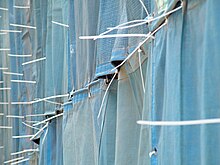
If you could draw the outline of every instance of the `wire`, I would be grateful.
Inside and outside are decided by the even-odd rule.
[[[141,42],[139,44],[125,59],[117,66],[110,71],[112,71],[116,69],[117,69],[123,65],[124,65],[125,62],[132,57],[135,52],[147,41],[158,31],[164,26],[168,23],[166,22],[165,22],[155,30],[153,32],[149,32],[148,35],[148,37]]]
[[[179,121],[147,121],[141,120],[137,121],[137,124],[143,125],[156,126],[179,126],[194,125],[212,124],[216,124],[220,123],[220,118],[215,118],[217,119],[211,119],[195,120]]]
[[[54,116],[42,121],[32,125],[35,126],[42,124],[51,120],[55,118],[59,117],[63,115],[63,113],[61,113],[59,114]]]
[[[110,87],[113,81],[118,73],[118,70],[116,70],[115,73],[110,82],[108,85],[108,86],[104,94],[101,104],[97,118],[99,118],[101,114],[103,105],[105,100],[105,98]]]
[[[149,13],[147,9],[142,0],[139,0],[145,11],[147,15],[148,17],[149,15]]]
[[[68,25],[54,21],[51,22],[54,24],[55,24],[65,27],[67,27],[68,29],[69,25]]]
[[[15,24],[11,23],[10,26],[19,27],[24,28],[35,29],[37,28],[33,26],[23,25],[19,24]]]
[[[143,75],[142,68],[141,59],[140,54],[142,50],[140,48],[138,51],[139,63],[140,71],[142,84],[143,90],[145,94],[145,87]]]
[[[20,157],[18,158],[17,158],[5,161],[4,164],[10,163],[16,161],[23,159],[24,159],[24,157]]]
[[[44,131],[45,128],[48,127],[48,121],[39,131],[30,138],[30,140],[32,140],[39,134],[43,131]],[[33,126],[35,126],[34,124]]]
[[[39,61],[46,60],[46,57],[42,57],[44,58],[41,58],[30,61],[22,63],[23,67],[25,65],[34,63]]]
[[[94,39],[92,40],[96,39],[111,38],[123,37],[121,38],[126,37],[147,37],[147,35],[145,34],[113,34],[111,35],[106,35],[92,36],[80,36],[79,39],[87,39],[85,40]]]

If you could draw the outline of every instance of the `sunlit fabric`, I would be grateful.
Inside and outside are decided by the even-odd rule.
[[[220,123],[177,126],[155,126],[137,123],[137,121],[181,121],[209,119],[220,119],[220,77],[219,73],[220,49],[219,45],[220,39],[220,2],[216,0],[0,0],[0,165],[9,163],[29,165],[151,165],[219,165],[220,141]]]

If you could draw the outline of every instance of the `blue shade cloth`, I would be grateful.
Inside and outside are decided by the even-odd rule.
[[[109,90],[107,91],[108,93],[103,105],[102,112],[99,119],[97,117],[99,112],[102,99],[106,86],[105,82],[101,79],[99,82],[90,86],[90,92],[87,88],[78,92],[74,95],[71,103],[67,104],[64,108],[63,129],[63,147],[64,164],[68,164],[72,163],[77,164],[110,164],[114,163],[115,151],[115,132],[116,106],[115,102],[116,102],[117,97],[116,95],[117,83],[113,83]]]
[[[113,65],[112,65],[110,60],[113,46],[114,46],[115,38],[110,38],[108,39],[98,39],[97,42],[97,48],[96,67],[96,77],[101,77],[112,73],[114,72],[110,70],[113,69]],[[118,24],[119,16],[118,14],[120,10],[120,6],[119,5],[120,1],[108,0],[110,1],[100,0],[99,16],[98,19],[99,20],[98,25],[97,33],[100,34],[106,31],[108,29],[107,28],[116,26]],[[113,34],[115,34],[115,32],[110,33]]]
[[[95,77],[96,55],[96,42],[92,40],[82,40],[78,37],[82,36],[96,35],[98,23],[99,9],[99,0],[69,0],[69,46],[70,53],[69,58],[68,65],[69,71],[68,69],[69,79],[69,91],[73,89],[73,90],[77,90],[83,88],[87,84],[93,81]]]
[[[52,21],[59,22],[59,23],[68,24],[67,14],[68,12],[68,1],[53,0],[49,0],[48,2],[47,9],[47,21],[46,52],[45,52],[47,58],[45,64],[45,96],[50,96],[64,94],[68,92],[67,89],[67,81],[63,81],[61,80],[67,79],[67,57],[68,53],[66,44],[67,40],[68,28],[63,27],[52,23]],[[54,111],[56,107],[48,104],[46,104],[46,111],[49,112]],[[63,98],[58,98],[54,100],[57,102],[63,102]]]
[[[99,160],[98,164],[109,165],[110,165],[114,164],[115,160],[115,156],[116,136],[116,125],[117,113],[116,108],[117,110],[117,105],[115,104],[117,101],[117,81],[115,81],[111,86],[108,92],[108,94],[105,100],[105,103],[102,109],[102,113],[101,117],[100,117],[103,124],[102,125],[100,134],[99,153]]]
[[[149,70],[152,75],[148,79],[147,88],[152,95],[144,95],[147,99],[144,107],[145,115],[142,117],[148,120],[172,120],[176,121],[187,120],[195,120],[219,117],[219,91],[218,84],[220,79],[218,75],[219,65],[217,65],[219,48],[217,43],[219,25],[218,20],[219,14],[212,12],[218,10],[217,2],[211,1],[188,1],[184,7],[183,11],[179,11],[171,15],[168,19],[168,25],[162,29],[156,34],[151,56],[149,58],[150,63]],[[219,160],[217,147],[215,153],[210,154],[213,147],[218,145],[219,133],[213,130],[220,129],[217,123],[212,125],[187,126],[177,127],[151,127],[150,132],[149,127],[143,126],[143,135],[148,137],[147,132],[151,133],[151,138],[147,140],[150,147],[149,152],[157,147],[157,154],[151,157],[151,164],[218,164]],[[145,139],[141,143],[146,144]]]
[[[115,63],[117,64],[121,61],[125,59],[127,55],[133,51],[144,38],[140,37],[129,37],[125,38],[116,38],[114,44],[112,51],[111,61],[114,65]],[[118,21],[118,24],[120,24],[134,20],[140,20],[146,18],[147,14],[141,4],[140,1],[132,0],[127,0],[125,1],[120,1],[120,17]],[[117,34],[146,34],[148,30],[146,25],[141,25],[143,26],[132,27],[134,28],[122,29],[116,30]],[[148,0],[145,4],[149,11],[150,13],[150,4]],[[132,24],[127,24],[130,25]]]
[[[52,165],[62,165],[63,163],[63,150],[62,131],[62,117],[59,117],[54,120],[53,120],[49,123],[47,128],[45,129],[44,133],[41,134],[40,139],[40,147],[39,164]]]
[[[137,125],[136,120],[165,121],[178,121],[220,118],[220,78],[219,73],[220,49],[219,45],[220,29],[219,1],[215,0],[148,0],[142,0],[150,14],[148,16],[139,0],[18,0],[0,0],[0,7],[6,7],[8,11],[0,10],[0,30],[8,29],[21,31],[21,33],[0,34],[0,48],[10,48],[10,51],[0,51],[0,68],[6,66],[9,70],[0,70],[0,87],[10,87],[12,90],[4,91],[0,90],[0,112],[5,114],[0,116],[0,126],[12,126],[12,129],[0,129],[0,164],[4,164],[4,161],[23,156],[31,159],[20,164],[29,165],[68,165],[72,164],[81,165],[211,165],[219,165],[220,141],[219,124],[190,126],[153,126]],[[157,31],[154,36],[140,47],[141,52],[136,51],[128,61],[119,69],[115,79],[110,81],[115,72],[111,70],[123,61],[145,38],[139,37],[114,38],[91,40],[80,40],[80,36],[98,35],[110,28],[132,20],[147,19],[151,16],[157,17],[182,5],[182,9],[171,14],[144,25],[131,28],[115,30],[108,34],[146,34],[150,31],[155,31],[167,20],[167,24]],[[62,112],[64,116],[50,120],[47,128],[39,135],[40,143],[36,144],[28,138],[15,139],[11,136],[36,134],[37,130],[25,126],[22,122],[32,125],[32,124]],[[71,90],[73,93],[72,97],[60,97],[32,104],[25,103],[50,96],[68,94]],[[30,152],[14,156],[11,153],[28,149],[35,149],[39,148],[39,152]],[[46,60],[23,66],[22,63],[46,56]],[[27,25],[36,27],[36,29],[15,27],[11,26],[11,23]],[[30,54],[33,56],[24,58],[10,57],[8,54]],[[25,80],[36,81],[36,84],[20,83],[14,83],[10,80]],[[20,73],[24,76],[6,75],[3,71]],[[7,118],[6,115],[13,115],[26,116],[23,118]],[[31,6],[27,9],[18,9],[13,6]],[[27,117],[31,114],[44,114],[41,116]],[[69,27],[54,24],[52,21],[64,24]],[[155,150],[157,152],[150,157],[149,153]],[[36,127],[42,128],[45,123]],[[23,102],[23,104],[15,104],[15,102]]]
[[[139,146],[140,140],[140,132],[141,126],[136,124],[136,121],[142,118],[143,102],[144,91],[143,90],[143,84],[145,87],[145,81],[144,81],[142,85],[141,76],[138,52],[135,54],[120,70],[118,78],[118,86],[117,93],[118,91],[117,100],[117,109],[116,132],[116,137],[115,164],[138,164],[139,160],[140,150],[147,146]],[[147,70],[146,69],[147,63],[146,59],[148,55],[147,50],[141,52],[140,59],[143,71]],[[144,71],[143,78],[145,79],[145,72]]]
[[[8,57],[8,53],[15,54],[32,54],[32,44],[30,38],[30,32],[28,29],[14,28],[8,25],[11,23],[24,24],[30,24],[29,15],[30,17],[30,11],[26,9],[26,13],[23,11],[17,10],[13,8],[14,2],[12,1],[1,1],[0,5],[3,7],[8,8],[8,11],[1,11],[1,30],[11,29],[12,30],[21,30],[21,33],[13,33],[1,35],[0,48],[10,48],[10,51],[1,52],[1,67],[8,67],[8,72],[14,72],[23,74],[23,76],[5,75],[2,70],[0,74],[1,80],[5,82],[0,87],[11,87],[11,91],[1,91],[1,102],[9,102],[9,105],[1,106],[0,109],[1,113],[4,113],[3,119],[1,119],[1,125],[11,126],[15,129],[8,129],[0,130],[1,138],[1,146],[5,146],[1,151],[0,164],[3,164],[4,161],[11,159],[15,157],[10,155],[12,152],[16,152],[28,149],[37,147],[34,143],[30,142],[30,140],[26,138],[16,139],[12,139],[12,136],[33,134],[32,129],[28,128],[21,123],[25,119],[10,118],[6,118],[7,115],[19,115],[23,116],[30,113],[34,113],[34,109],[32,105],[22,106],[24,105],[10,105],[10,102],[23,102],[31,100],[35,98],[36,89],[35,89],[33,84],[23,84],[13,83],[9,80],[34,80],[37,72],[34,68],[25,69],[20,65],[25,61],[22,58]],[[29,158],[32,160],[27,164],[36,164],[38,159],[37,153],[27,155],[26,153],[24,156]],[[26,1],[20,1],[15,4],[18,5],[30,5],[30,3]]]
[[[127,55],[133,51],[143,39],[144,38],[138,37],[127,37],[125,38],[119,38],[97,39],[97,44],[96,77],[101,77],[104,75],[112,74],[113,65],[117,65],[120,62],[125,59]],[[103,32],[107,31],[108,28],[118,26],[116,25],[134,20],[138,20],[143,19],[147,16],[140,2],[135,0],[117,1],[112,0],[112,1],[100,1],[99,19],[98,30],[98,34],[102,34]],[[139,26],[132,28],[115,30],[107,34],[130,34],[147,33],[146,25],[141,25],[143,26]],[[150,4],[148,0],[146,4],[148,9],[150,8]]]
[[[88,164],[98,164],[98,158],[100,138],[101,129],[100,128],[100,124],[98,125],[97,117],[99,112],[99,108],[101,103],[101,99],[103,95],[102,89],[105,85],[104,81],[99,81],[88,88],[90,89],[84,89],[75,93],[72,99],[72,102],[64,106],[63,129],[63,146],[64,164],[77,164],[81,165]]]

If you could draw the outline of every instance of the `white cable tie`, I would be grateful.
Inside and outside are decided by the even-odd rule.
[[[47,126],[46,131],[44,137],[43,137],[41,145],[43,146],[45,140],[48,133],[48,128]]]
[[[106,34],[112,31],[112,30],[121,29],[125,29],[134,27],[139,26],[144,24],[149,23],[156,20],[166,16],[182,8],[182,6],[181,6],[177,8],[161,15],[157,17],[154,18],[150,17],[148,18],[150,19],[144,20],[133,20],[133,22],[141,22],[136,24],[126,26],[124,25],[130,24],[130,22],[124,23],[119,25],[115,27],[111,27],[106,29],[110,29],[102,34]]]
[[[0,146],[0,149],[3,149],[4,147],[5,146]]]
[[[38,117],[47,116],[49,114],[33,114],[29,115],[26,115],[26,117]]]
[[[68,101],[62,104],[60,105],[64,106],[69,104],[73,102],[72,101]]]
[[[105,98],[110,87],[113,81],[118,73],[117,69],[109,84],[108,85],[108,86],[104,94],[100,107],[99,112],[97,118],[98,120],[101,114],[102,110],[102,109],[105,99]]]
[[[62,95],[57,95],[46,97],[41,99],[33,100],[35,101],[25,102],[11,102],[12,105],[23,105],[21,104],[28,105],[38,103],[43,101],[56,98],[67,97],[69,96],[69,94],[66,94]]]
[[[5,161],[4,164],[10,163],[16,161],[23,159],[24,159],[24,157],[20,157],[18,158],[17,158]]]
[[[131,25],[125,26],[121,26],[117,28],[114,29],[123,29],[132,28],[138,26],[144,25],[144,24],[152,22],[159,19],[168,16],[166,15],[170,15],[170,14],[175,12],[181,9],[183,7],[181,6],[180,6],[176,8],[175,9],[163,14],[159,16],[154,18],[150,18],[146,20],[144,21],[146,22],[143,22]]]
[[[80,36],[79,39],[84,39],[82,40],[87,39],[85,40],[94,39],[92,40],[96,39],[100,39],[103,38],[101,39],[106,38],[113,38],[122,37],[120,38],[127,37],[147,37],[147,34],[114,34],[110,35],[105,35],[91,36]]]
[[[24,122],[29,123],[38,123],[40,121],[29,121],[27,120]]]
[[[0,88],[0,91],[7,90],[11,90],[11,88],[7,87],[3,88]]]
[[[4,116],[4,113],[0,113],[0,116]]]
[[[25,150],[12,153],[11,152],[11,156],[21,154],[28,152],[38,152],[40,150],[38,149],[25,149]]]
[[[23,74],[21,73],[9,72],[3,72],[3,74],[10,75],[23,76]]]
[[[11,164],[11,165],[15,165],[23,162],[29,161],[30,158],[25,158],[27,159],[23,159],[19,161],[12,163]]]
[[[41,128],[40,129],[40,130],[29,139],[32,140],[39,134],[43,131],[44,131],[45,128],[48,127],[48,122]],[[34,124],[33,126],[35,126]]]
[[[143,74],[141,60],[141,55],[140,55],[142,51],[143,50],[139,49],[138,50],[139,64],[140,72],[142,84],[143,90],[145,94],[145,87]]]
[[[38,117],[47,116],[49,114],[41,113],[43,114],[38,114],[26,115],[26,117]]]
[[[164,23],[155,30],[153,32],[149,32],[148,35],[148,37],[141,42],[139,44],[125,59],[117,66],[110,71],[115,71],[113,70],[117,69],[123,65],[124,65],[125,62],[132,57],[135,52],[138,51],[139,48],[147,41],[152,37],[149,36],[152,36],[159,30],[168,23],[165,23],[167,22]]]
[[[36,27],[32,26],[25,25],[19,24],[15,24],[11,23],[10,26],[19,27],[23,28],[36,29]]]
[[[6,8],[0,7],[0,10],[7,11],[8,11],[8,8]]]
[[[134,20],[120,24],[115,27],[109,28],[107,28],[108,30],[98,35],[98,36],[102,36],[108,33],[109,33],[114,30],[118,28],[119,27],[129,24],[139,22],[145,22],[145,20]],[[93,39],[96,40],[96,38]]]
[[[11,102],[12,105],[31,105],[33,103],[29,102]]]
[[[1,32],[12,33],[21,33],[23,31],[15,30],[0,30]]]
[[[0,35],[6,35],[8,33],[0,33]]]
[[[94,80],[87,84],[86,84],[85,88],[87,88],[91,85],[96,83],[100,81],[100,79],[96,79],[98,80]]]
[[[57,105],[63,105],[60,103],[47,100],[44,100],[44,102],[45,102]]]
[[[149,13],[147,9],[142,0],[139,0],[145,11],[147,15],[148,17],[149,15]]]
[[[149,156],[150,158],[157,153],[154,149],[153,151],[149,152]]]
[[[147,121],[141,120],[137,121],[137,124],[143,125],[156,126],[180,126],[193,125],[197,125],[212,124],[216,124],[220,123],[220,118],[216,118],[214,119],[210,119],[194,120],[178,121]]]
[[[69,28],[69,25],[61,23],[54,21],[51,22],[54,24],[55,24],[65,27]]]
[[[13,57],[31,57],[33,55],[31,54],[26,54],[20,55],[22,54],[8,54],[8,56]]]
[[[25,138],[29,138],[33,136],[34,135],[22,135],[20,136],[12,136],[13,139]]]
[[[40,130],[39,128],[35,127],[32,126],[24,122],[21,123],[28,127],[33,129]]]
[[[6,118],[16,118],[23,119],[25,117],[23,116],[19,116],[11,115],[7,115]]]
[[[69,96],[69,94],[66,94],[62,95],[57,95],[46,97],[41,99],[37,99],[37,100],[31,102],[32,104],[44,101],[46,100],[58,98],[67,97]]]
[[[30,61],[22,63],[22,65],[25,65],[30,64],[44,60],[46,60],[46,57],[42,57],[44,58],[41,58]]]
[[[0,70],[7,70],[9,68],[4,67],[6,68],[2,67],[1,66]]]
[[[10,103],[6,102],[0,102],[0,105],[8,105]]]
[[[89,87],[88,89],[88,98],[91,98],[92,96],[90,89]]]
[[[29,6],[20,6],[14,5],[13,7],[17,9],[29,9],[31,7]]]
[[[33,124],[33,126],[37,126],[38,125],[43,124],[53,119],[64,115],[62,114],[64,113],[60,113],[60,114],[53,116],[42,121],[35,124]]]
[[[36,82],[37,81],[33,81],[19,80],[11,80],[11,82],[16,83],[28,83],[35,84]]]
[[[12,127],[10,126],[0,126],[0,129],[12,129]]]
[[[8,48],[0,48],[0,51],[10,51],[10,49]]]

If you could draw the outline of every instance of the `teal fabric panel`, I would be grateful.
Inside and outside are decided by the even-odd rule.
[[[140,132],[141,126],[136,124],[136,121],[142,118],[143,102],[144,91],[143,90],[141,78],[139,65],[137,56],[137,52],[132,59],[124,66],[120,70],[118,78],[118,88],[117,93],[118,91],[117,102],[117,109],[116,132],[116,141],[115,160],[115,164],[121,164],[119,165],[128,164],[138,164],[139,160],[140,149],[147,146],[139,146],[140,140]],[[146,58],[148,54],[142,54],[141,57],[146,57],[141,59],[143,59],[143,63],[141,63],[143,70],[146,70],[147,62]],[[145,87],[145,82],[144,85]]]
[[[181,71],[180,67],[181,55],[182,24],[183,20],[182,11],[178,11],[178,12],[171,15],[168,20],[168,25],[163,28],[155,35],[155,39],[153,42],[153,48],[151,58],[150,58],[152,62],[151,66],[152,74],[151,86],[152,90],[151,105],[151,120],[155,120],[159,121],[164,120],[181,120],[181,103],[180,99],[181,85]],[[158,151],[158,155],[152,157],[151,164],[181,164],[180,161],[181,154],[180,150],[177,146],[181,144],[180,135],[180,127],[154,127],[154,125],[151,129],[152,134],[152,138],[151,151],[156,147]],[[175,155],[175,159],[170,159],[171,155]]]
[[[220,103],[219,48],[220,28],[219,1],[209,0],[153,0],[142,0],[146,6],[151,16],[155,17],[172,10],[182,5],[182,9],[152,22],[152,23],[132,28],[116,30],[109,34],[132,34],[137,33],[146,34],[151,30],[155,30],[167,20],[167,24],[162,28],[148,41],[141,48],[140,58],[137,52],[121,67],[112,84],[109,84],[114,73],[111,69],[125,59],[144,38],[140,37],[114,38],[91,40],[80,40],[79,36],[97,35],[118,24],[137,19],[148,19],[147,15],[139,0],[33,0],[0,0],[0,7],[8,8],[8,11],[0,10],[0,29],[21,30],[21,33],[0,34],[0,48],[10,48],[10,51],[0,51],[0,67],[8,67],[7,71],[20,73],[24,76],[5,75],[0,69],[0,87],[11,87],[8,91],[0,91],[0,113],[4,113],[0,118],[0,126],[12,126],[14,129],[0,129],[0,164],[7,160],[20,156],[31,159],[21,164],[52,164],[59,165],[63,164],[92,165],[121,165],[125,164],[138,165],[190,165],[194,164],[209,165],[219,164],[220,141],[219,124],[191,126],[142,126],[137,124],[136,120],[165,121],[178,121],[220,118]],[[48,127],[40,135],[40,144],[38,145],[26,138],[15,139],[11,136],[34,134],[38,131],[21,124],[25,122],[31,125],[48,117],[49,116],[31,117],[25,117],[30,114],[48,114],[52,116],[63,111],[64,116],[51,120]],[[34,104],[10,104],[14,102],[27,102],[54,95],[67,94],[71,91],[75,91],[72,98],[62,98],[50,99],[53,103],[44,101]],[[16,156],[9,155],[10,153],[39,147],[39,152],[30,152]],[[46,56],[46,60],[25,66],[21,63]],[[9,57],[8,53],[15,54],[32,54],[32,57],[24,58]],[[36,26],[36,29],[13,27],[11,23]],[[35,80],[36,84],[14,83],[10,80]],[[15,9],[15,5],[30,6],[30,9]],[[7,118],[6,115],[15,115],[26,116],[23,118]],[[66,27],[53,24],[53,20],[70,26]],[[158,151],[150,157],[149,153],[156,149]],[[142,68],[144,84],[142,80],[140,69]],[[101,109],[101,116],[97,117]],[[109,85],[110,89],[106,91]]]
[[[217,11],[218,5],[213,1],[187,1],[181,10],[169,16],[168,21],[168,25],[161,29],[155,36],[154,44],[152,46],[152,55],[149,56],[151,77],[147,79],[149,83],[147,88],[153,94],[149,96],[145,95],[147,99],[144,107],[145,115],[143,116],[146,120],[167,121],[196,120],[214,118],[219,118],[219,91],[218,84],[220,79],[218,75],[219,65],[217,65],[219,49],[217,45],[218,31],[219,26],[218,22],[219,16],[212,11]],[[150,129],[151,136],[150,139],[145,131],[146,139],[149,138],[148,142],[151,146],[150,151],[157,147],[157,154],[151,157],[151,164],[218,164],[219,160],[217,154],[218,147],[215,153],[209,154],[213,147],[218,145],[219,133],[213,130],[219,129],[218,123],[211,125],[186,126],[178,127],[153,127],[142,126],[143,128]],[[203,26],[197,26],[201,24]]]
[[[63,165],[63,153],[62,126],[62,117],[59,117],[49,122],[48,126],[42,134],[41,133],[40,140],[40,150],[39,161],[39,165]]]
[[[218,43],[220,34],[218,29],[220,28],[219,19],[220,16],[217,11],[219,11],[219,6],[217,1],[206,1],[188,1],[186,13],[184,19],[182,51],[182,63],[186,64],[181,66],[182,74],[182,120],[191,119],[220,118],[220,113],[219,109],[220,105],[219,100],[220,96],[219,87],[220,78],[218,72],[220,67],[218,63],[220,50]],[[190,162],[187,164],[218,164],[220,161],[217,153],[219,152],[219,147],[216,148],[216,152],[212,154],[210,152],[213,148],[213,146],[219,146],[219,140],[220,135],[218,131],[220,124],[214,124],[212,125],[208,125],[193,127],[184,127],[182,130],[182,145],[187,147],[183,149],[182,163]],[[202,26],[198,26],[198,22],[201,22]],[[186,152],[190,149],[190,153]],[[196,156],[199,159],[195,159]],[[186,139],[191,139],[190,141]]]
[[[96,35],[98,26],[98,18],[99,14],[100,0],[68,0],[69,14],[69,41],[68,46],[70,50],[70,53],[68,61],[68,68],[69,90],[77,90],[82,88],[86,85],[92,82],[95,78],[96,61],[97,53],[97,48],[96,41],[92,40],[82,40],[78,37],[82,36]]]
[[[45,62],[45,97],[50,96],[64,94],[68,92],[67,89],[67,81],[63,81],[61,80],[67,79],[67,60],[68,52],[66,44],[67,42],[68,28],[63,27],[52,23],[52,21],[54,21],[59,22],[64,24],[68,24],[68,2],[67,0],[63,1],[57,0],[48,0],[47,5],[47,24],[46,43],[46,53],[45,51],[46,55],[47,58]],[[46,104],[45,107],[47,113],[53,112],[56,108],[56,107],[50,104]],[[56,98],[55,101],[58,102],[63,102],[63,98]]]
[[[10,159],[10,154],[14,149],[12,145],[13,142],[11,138],[12,134],[12,131],[8,129],[0,129],[0,146],[5,146],[0,148],[0,164],[3,164],[4,160],[9,159]],[[2,52],[1,50],[0,55],[0,67],[7,67],[9,66],[5,64],[11,63],[7,57],[6,52]],[[1,19],[5,18],[5,21],[1,21],[0,24],[1,28],[7,28],[8,26],[7,20],[9,19],[9,14],[1,11]],[[3,39],[2,35],[0,38],[0,48],[4,48],[9,47],[8,42],[9,44],[10,39],[8,35],[3,37],[5,38]],[[10,93],[6,91],[2,91],[1,90],[0,95],[1,102],[8,102],[10,99]],[[11,113],[10,106],[6,105],[0,105],[0,113]],[[10,120],[9,120],[3,116],[0,116],[0,124],[3,125],[12,125],[12,121]],[[6,78],[8,81],[8,77],[5,77],[1,70],[0,77],[1,81],[5,80]],[[9,7],[8,6],[8,2],[4,1],[0,1],[1,6]],[[0,84],[0,87],[2,88],[6,85],[4,84]]]
[[[63,158],[64,164],[77,164],[81,165],[88,164],[98,164],[98,155],[99,147],[100,135],[97,123],[97,116],[101,102],[101,98],[103,95],[102,89],[103,81],[101,81],[93,85],[88,89],[84,89],[74,94],[72,101],[64,107],[63,128]],[[89,97],[90,95],[91,93],[91,97]]]
[[[9,70],[1,70],[0,73],[1,80],[0,81],[4,81],[0,87],[9,87],[12,89],[9,91],[1,91],[1,102],[9,102],[9,105],[0,105],[0,112],[5,114],[3,115],[1,121],[1,125],[6,126],[12,126],[13,129],[0,129],[1,139],[1,146],[5,147],[1,149],[0,158],[0,164],[3,164],[4,161],[12,159],[11,153],[37,147],[35,144],[28,139],[24,138],[17,139],[13,139],[12,136],[25,135],[34,133],[31,129],[22,124],[22,120],[23,121],[27,119],[6,118],[7,115],[18,115],[23,116],[34,113],[36,109],[31,105],[11,105],[10,102],[22,102],[29,101],[33,100],[36,96],[37,90],[35,89],[33,84],[16,83],[12,83],[11,80],[35,80],[35,77],[38,72],[33,68],[28,67],[26,68],[21,66],[21,64],[26,61],[22,58],[9,57],[8,54],[31,54],[35,56],[36,51],[33,51],[32,47],[35,43],[31,39],[31,31],[33,30],[13,27],[10,26],[10,23],[21,24],[27,24],[31,25],[30,19],[30,10],[18,10],[12,7],[15,5],[29,5],[32,6],[29,1],[20,1],[16,3],[13,1],[1,1],[0,3],[1,7],[4,7],[8,9],[8,11],[0,11],[1,19],[0,24],[1,22],[0,29],[5,30],[9,29],[14,30],[20,30],[22,33],[10,33],[1,35],[0,48],[10,48],[10,51],[1,51],[0,54],[0,67],[5,67]],[[25,157],[29,157],[31,161],[30,160],[29,164],[37,164],[38,154],[34,153],[29,155],[25,155]],[[19,73],[23,74],[23,76],[7,75],[2,73],[5,71]]]
[[[96,73],[95,75],[98,79],[98,77],[102,77],[106,75],[112,74],[115,71],[112,71],[113,67],[110,60],[111,59],[111,55],[115,40],[115,38],[110,38],[108,39],[97,39],[97,47],[96,66]],[[104,0],[100,0],[99,11],[98,21],[97,34],[100,34],[106,31],[108,27],[113,27],[118,24],[119,16],[118,14],[120,9],[119,3],[120,5],[120,1],[109,0],[109,1]],[[116,32],[113,32],[109,34],[116,34]]]
[[[114,65],[118,64],[121,61],[125,59],[128,54],[132,52],[134,48],[138,46],[139,42],[140,42],[145,38],[139,37],[128,37],[122,38],[118,37],[120,38],[116,38],[114,42],[114,46],[112,50],[111,61]],[[116,24],[120,24],[134,20],[139,20],[143,19],[147,17],[147,14],[141,4],[140,1],[132,0],[125,0],[127,1],[121,0],[123,1],[119,1],[120,10],[120,16],[118,19],[118,23]],[[115,30],[117,34],[143,34],[147,33],[148,29],[146,25],[141,25],[143,26],[132,27],[134,28],[121,29]],[[148,10],[148,12],[150,12],[151,4],[149,0],[145,2],[146,7]],[[130,25],[132,24],[127,24]]]
[[[104,101],[104,107],[103,105],[101,116],[97,123],[99,123],[101,132],[100,133],[99,153],[99,160],[98,164],[107,165],[113,165],[115,162],[115,157],[116,137],[116,128],[117,110],[116,112],[117,106],[117,88],[118,84],[117,80],[114,80],[114,81],[111,85],[110,89],[109,89],[106,97]]]

